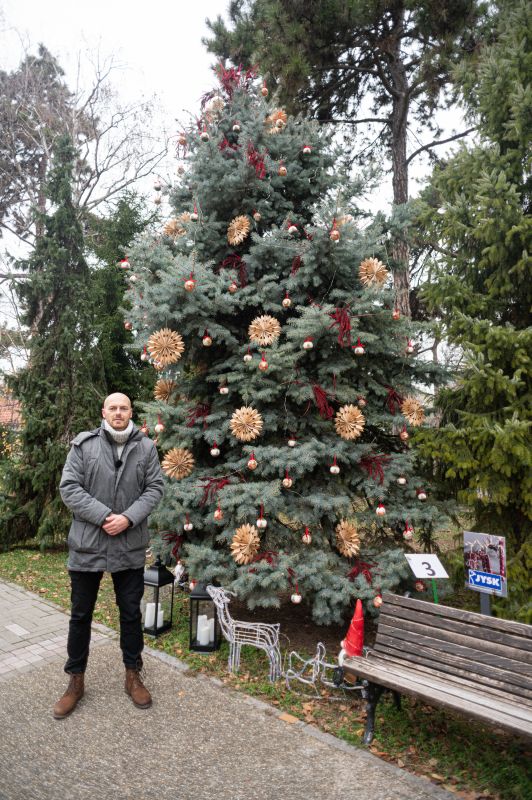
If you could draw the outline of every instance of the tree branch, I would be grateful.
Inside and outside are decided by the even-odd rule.
[[[462,138],[466,136],[470,133],[476,130],[478,126],[473,126],[465,131],[454,135],[445,139],[441,140],[435,140],[427,144],[420,147],[411,154],[407,159],[406,163],[408,164],[418,155],[422,152],[430,149],[437,146]]]

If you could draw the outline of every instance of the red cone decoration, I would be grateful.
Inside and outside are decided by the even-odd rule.
[[[355,611],[346,637],[341,643],[341,646],[349,657],[357,656],[361,656],[363,651],[364,635],[364,620],[362,606],[362,602],[359,598],[356,603]]]

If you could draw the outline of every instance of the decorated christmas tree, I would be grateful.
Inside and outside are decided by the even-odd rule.
[[[415,357],[422,333],[395,310],[383,220],[369,221],[356,204],[357,183],[350,180],[327,129],[304,119],[290,118],[268,98],[267,88],[252,73],[219,68],[220,88],[203,98],[201,117],[178,137],[178,184],[167,193],[175,212],[158,239],[143,238],[128,254],[134,276],[126,322],[136,331],[136,343],[159,371],[153,402],[146,407],[148,435],[157,435],[167,480],[166,494],[155,516],[154,548],[184,559],[190,578],[219,583],[247,601],[248,606],[278,606],[283,598],[307,602],[317,623],[338,621],[357,597],[375,614],[383,590],[414,587],[403,551],[416,536],[437,524],[440,513],[426,485],[416,474],[409,436],[425,420],[422,393],[435,379],[435,366]]]

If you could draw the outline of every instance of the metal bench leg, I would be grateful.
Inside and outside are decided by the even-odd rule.
[[[400,711],[401,709],[401,695],[398,691],[393,691],[394,702],[395,704],[396,709]]]
[[[374,729],[375,713],[378,702],[384,690],[382,686],[368,682],[364,693],[367,700],[367,704],[366,708],[367,712],[367,717],[363,741],[367,745],[371,744],[374,736]]]

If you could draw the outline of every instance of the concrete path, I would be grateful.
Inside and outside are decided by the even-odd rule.
[[[183,663],[157,651],[145,650],[146,683],[154,695],[153,708],[143,711],[135,708],[123,690],[123,669],[116,634],[103,626],[95,626],[93,647],[86,676],[86,693],[75,712],[63,721],[54,721],[50,710],[66,684],[63,668],[68,617],[54,606],[17,587],[0,582],[0,800],[127,800],[354,800],[449,800],[454,796],[427,781],[381,761],[367,751],[350,746],[303,723],[287,724],[274,708],[227,688],[217,680],[191,674]]]

